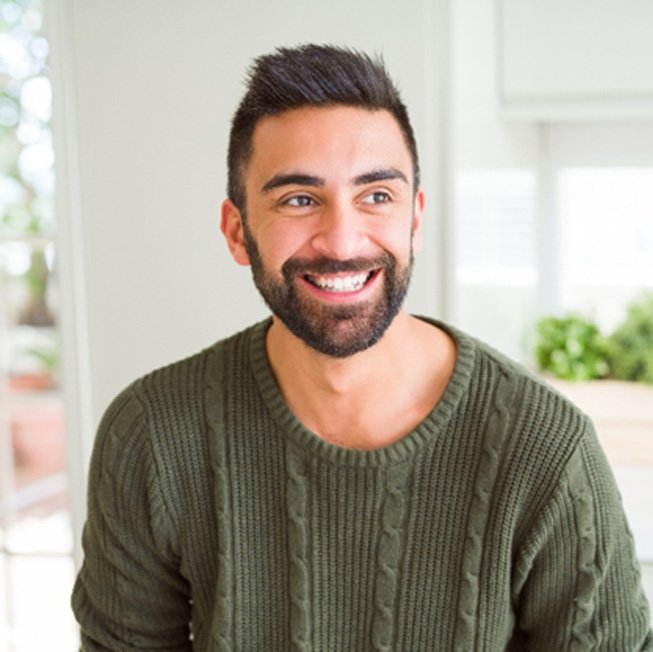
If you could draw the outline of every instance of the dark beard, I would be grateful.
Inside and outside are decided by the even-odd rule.
[[[387,252],[370,259],[361,258],[344,261],[322,258],[310,260],[290,259],[282,267],[283,281],[277,280],[265,269],[258,246],[247,227],[244,223],[245,245],[251,264],[254,283],[268,306],[292,333],[318,352],[337,358],[344,358],[367,349],[379,341],[400,310],[408,288],[413,264],[412,248],[409,263],[404,269],[398,269],[396,258]],[[383,274],[384,287],[382,295],[375,301],[365,301],[344,305],[327,305],[299,296],[296,284],[298,277],[307,274],[321,274],[343,272],[370,271],[379,269]]]

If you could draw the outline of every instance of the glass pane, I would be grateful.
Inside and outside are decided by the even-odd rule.
[[[529,356],[526,346],[526,334],[535,309],[537,280],[537,271],[535,178],[531,171],[515,169],[497,170],[463,171],[456,179],[455,249],[455,281],[456,323],[514,358],[527,360]]]
[[[559,172],[558,185],[562,270],[562,304],[564,308],[582,311],[591,316],[607,331],[623,319],[627,303],[647,289],[653,289],[653,168],[570,168]]]

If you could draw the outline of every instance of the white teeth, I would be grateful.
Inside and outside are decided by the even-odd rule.
[[[365,283],[368,277],[368,273],[364,273],[356,275],[343,277],[341,276],[335,277],[311,277],[311,281],[318,287],[327,291],[342,292],[352,292],[361,289]]]

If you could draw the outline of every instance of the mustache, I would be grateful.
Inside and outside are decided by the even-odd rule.
[[[299,274],[328,274],[348,272],[366,272],[381,268],[390,268],[395,266],[396,262],[394,257],[386,251],[377,256],[371,257],[359,257],[345,260],[341,260],[324,257],[320,257],[308,259],[300,258],[291,258],[284,263],[281,269],[283,275],[287,279]]]

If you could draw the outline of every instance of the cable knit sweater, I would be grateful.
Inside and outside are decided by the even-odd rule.
[[[91,465],[88,516],[84,534],[85,560],[74,590],[73,605],[82,629],[83,650],[247,651],[256,652],[425,652],[525,650],[548,652],[599,650],[622,652],[653,649],[649,618],[631,538],[613,479],[587,418],[560,396],[487,347],[448,326],[457,346],[457,365],[444,395],[426,419],[401,441],[379,450],[363,451],[340,448],[324,442],[302,426],[285,405],[270,370],[265,350],[267,322],[263,322],[193,357],[150,374],[123,392],[107,411],[100,428]]]

